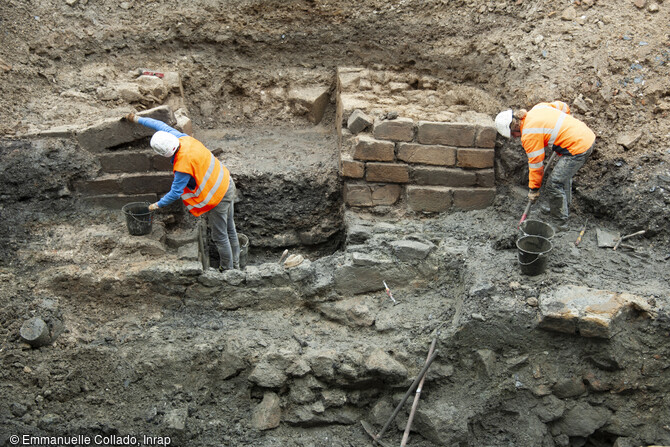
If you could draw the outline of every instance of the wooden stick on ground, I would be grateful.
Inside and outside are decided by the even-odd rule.
[[[424,375],[419,384],[416,390],[416,392],[407,423],[403,436],[401,443],[401,447],[405,447],[407,443],[411,427],[422,389],[426,376]],[[427,362],[433,354],[439,333],[439,330],[433,339],[427,356],[426,361]]]
[[[632,237],[644,234],[646,232],[645,230],[641,230],[641,231],[624,236],[620,238],[619,239],[612,250],[616,251],[622,241]]]
[[[363,420],[361,422],[366,430],[373,438],[373,442],[380,442],[381,438],[396,417],[400,410],[407,400],[410,394],[415,391],[420,381],[422,380],[428,369],[438,354],[436,349],[426,362],[424,366],[392,414],[384,426],[377,435],[373,436],[368,430]]]

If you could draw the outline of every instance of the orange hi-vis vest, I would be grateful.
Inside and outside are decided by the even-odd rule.
[[[594,133],[582,122],[572,116],[568,105],[560,101],[555,101],[551,103],[540,103],[533,107],[521,122],[521,142],[524,149],[527,154],[529,166],[529,188],[533,189],[541,187],[544,170],[545,148],[553,149],[558,155],[576,155],[586,152],[593,144],[596,138]]]
[[[189,174],[195,179],[196,185],[195,190],[185,187],[181,198],[189,211],[195,216],[199,216],[217,206],[224,196],[229,186],[230,174],[228,170],[201,142],[190,136],[179,137],[180,146],[174,157],[173,172],[177,171]]]

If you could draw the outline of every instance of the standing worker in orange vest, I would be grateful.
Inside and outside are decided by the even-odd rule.
[[[548,182],[546,190],[550,207],[543,207],[543,212],[548,212],[554,219],[554,223],[558,230],[566,230],[571,200],[572,179],[594,150],[596,135],[585,124],[572,116],[568,105],[560,100],[549,103],[541,103],[536,105],[529,111],[522,109],[515,111],[510,109],[497,114],[495,121],[497,130],[504,137],[521,137],[521,143],[528,157],[529,177],[529,190],[528,197],[531,202],[538,201],[544,170],[545,149],[550,149],[556,152],[559,158]]]
[[[172,159],[174,178],[170,191],[157,202],[150,205],[149,210],[153,211],[168,205],[180,198],[195,217],[208,213],[213,239],[220,257],[219,271],[239,268],[240,247],[234,221],[234,207],[233,202],[236,188],[228,169],[198,140],[169,126],[161,121],[145,117],[138,117],[133,112],[125,116],[126,120],[144,125],[157,131],[151,138],[150,144],[156,153]]]

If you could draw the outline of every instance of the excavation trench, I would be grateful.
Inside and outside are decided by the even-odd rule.
[[[159,195],[138,189],[151,181],[169,186],[171,175],[148,151],[145,134],[117,141],[127,125],[117,117],[69,137],[52,133],[1,142],[4,176],[1,289],[9,299],[2,313],[0,445],[8,445],[10,434],[169,437],[173,445],[345,446],[369,444],[361,419],[381,429],[420,370],[433,337],[437,336],[438,355],[428,373],[414,423],[410,446],[629,446],[670,443],[668,357],[667,273],[662,254],[647,240],[635,241],[634,250],[618,251],[598,247],[594,228],[612,225],[597,215],[579,247],[574,246],[575,231],[554,234],[545,272],[531,277],[522,273],[515,244],[519,214],[526,202],[525,190],[505,182],[519,173],[500,159],[510,144],[496,139],[483,115],[460,107],[428,123],[407,105],[405,116],[370,120],[368,131],[389,160],[369,160],[370,138],[352,133],[344,105],[319,124],[274,127],[201,129],[196,134],[231,171],[240,193],[235,204],[237,229],[250,238],[250,259],[246,269],[218,272],[205,225],[175,204],[156,214],[150,235],[130,236],[119,204]],[[42,347],[29,347],[19,336],[22,323],[37,316],[49,325],[51,341]],[[96,146],[84,150],[91,132],[114,128],[110,155]],[[384,437],[398,442],[408,418],[409,402]],[[277,262],[283,249],[305,255],[304,263],[289,269]],[[365,73],[352,69],[341,72],[361,85]],[[133,156],[129,170],[112,171]],[[384,292],[386,283],[397,304]]]

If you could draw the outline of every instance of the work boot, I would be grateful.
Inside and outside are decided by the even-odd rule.
[[[557,233],[562,232],[568,231],[570,229],[567,221],[562,220],[554,219],[551,224]]]
[[[218,268],[218,271],[221,273],[225,272],[226,270],[221,264]]]

